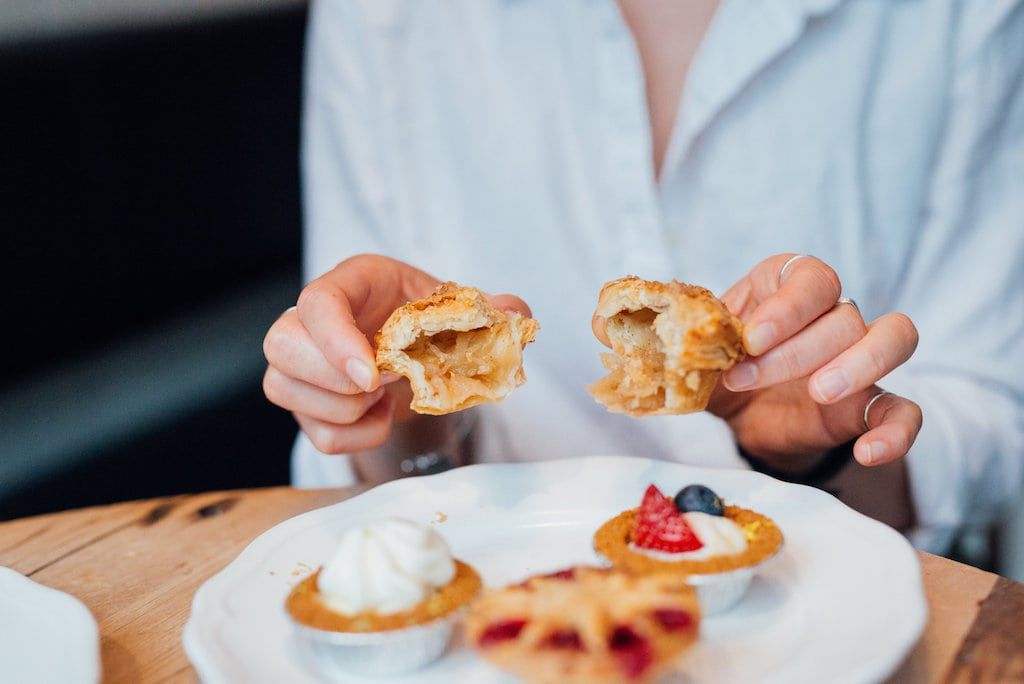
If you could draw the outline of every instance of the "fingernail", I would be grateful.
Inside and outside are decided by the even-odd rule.
[[[776,334],[775,325],[771,322],[766,322],[760,324],[747,334],[747,345],[750,352],[755,355],[759,355],[769,348],[775,342]]]
[[[353,382],[365,391],[369,391],[373,378],[373,374],[369,366],[359,359],[351,358],[346,363],[346,373]]]
[[[398,380],[404,377],[394,372],[388,371],[383,371],[380,375],[380,381],[381,385],[389,384]]]
[[[878,462],[884,458],[887,449],[885,443],[876,441],[869,443],[864,451],[863,465],[870,465]]]
[[[758,370],[755,364],[746,362],[737,365],[727,373],[725,378],[727,387],[734,390],[741,390],[753,386],[757,380]]]
[[[844,370],[840,368],[833,368],[823,373],[816,378],[814,382],[814,388],[820,399],[827,402],[836,399],[849,389],[849,381]]]

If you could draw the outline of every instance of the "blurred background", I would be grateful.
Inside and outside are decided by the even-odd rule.
[[[290,416],[264,400],[262,339],[271,322],[293,302],[300,286],[300,221],[298,155],[302,55],[307,5],[300,0],[5,0],[0,3],[0,254],[5,326],[0,345],[0,519],[121,500],[212,489],[285,484],[295,426]],[[965,531],[951,555],[1024,581],[1024,507],[1020,505],[996,528]]]
[[[0,346],[0,519],[83,505],[187,491],[286,483],[294,423],[289,415],[265,401],[259,384],[264,368],[261,341],[271,322],[294,301],[299,285],[300,211],[298,193],[298,144],[305,3],[295,1],[29,0],[0,1],[0,207],[0,281],[6,320]]]

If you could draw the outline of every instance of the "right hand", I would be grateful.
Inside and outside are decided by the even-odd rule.
[[[269,364],[262,384],[268,400],[292,412],[304,433],[318,450],[327,454],[350,453],[378,447],[388,439],[397,403],[385,386],[401,378],[395,375],[378,373],[371,338],[398,306],[428,296],[441,283],[438,279],[403,262],[379,255],[360,255],[349,258],[304,288],[295,306],[287,311],[271,326],[264,341],[264,352]],[[507,294],[490,299],[497,308],[518,310],[529,316],[529,309],[522,300]]]

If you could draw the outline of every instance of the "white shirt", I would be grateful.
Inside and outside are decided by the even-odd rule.
[[[726,424],[709,414],[638,419],[606,413],[583,388],[603,374],[589,321],[602,283],[627,274],[697,283],[721,293],[764,257],[786,251],[814,254],[834,266],[868,321],[890,310],[907,312],[920,328],[921,343],[914,358],[881,384],[921,404],[926,421],[907,462],[924,546],[937,550],[961,524],[986,521],[1020,484],[1024,446],[1024,102],[1024,9],[1018,2],[955,0],[724,0],[691,66],[660,179],[655,180],[641,64],[615,0],[321,0],[312,6],[308,43],[303,145],[306,277],[312,279],[356,252],[382,253],[407,261],[440,278],[524,297],[543,327],[526,354],[527,384],[501,403],[483,409],[481,460],[522,461],[614,452],[722,467],[743,467]],[[343,485],[354,477],[346,458],[325,456],[299,437],[292,473],[297,486]]]

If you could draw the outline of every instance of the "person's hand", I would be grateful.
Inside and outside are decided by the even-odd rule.
[[[910,358],[918,342],[917,330],[907,315],[890,312],[866,324],[855,304],[838,301],[843,289],[835,270],[817,258],[782,254],[764,260],[722,296],[724,304],[745,323],[744,341],[749,357],[726,373],[712,397],[708,410],[728,421],[740,445],[752,454],[770,460],[779,468],[799,469],[831,448],[856,438],[854,457],[863,465],[881,465],[906,455],[923,424],[920,407],[907,399],[889,394],[879,397],[871,406],[865,427],[865,408],[881,390],[875,383]]]
[[[262,384],[268,400],[292,412],[303,431],[318,450],[328,454],[349,453],[374,448],[387,441],[397,403],[390,390],[408,383],[394,383],[400,376],[378,373],[371,338],[395,309],[409,301],[427,297],[441,281],[403,262],[377,255],[361,255],[350,258],[303,289],[295,306],[284,313],[270,328],[264,341],[264,352],[269,364]],[[529,309],[523,301],[509,294],[489,298],[498,309],[517,310],[529,317]]]

